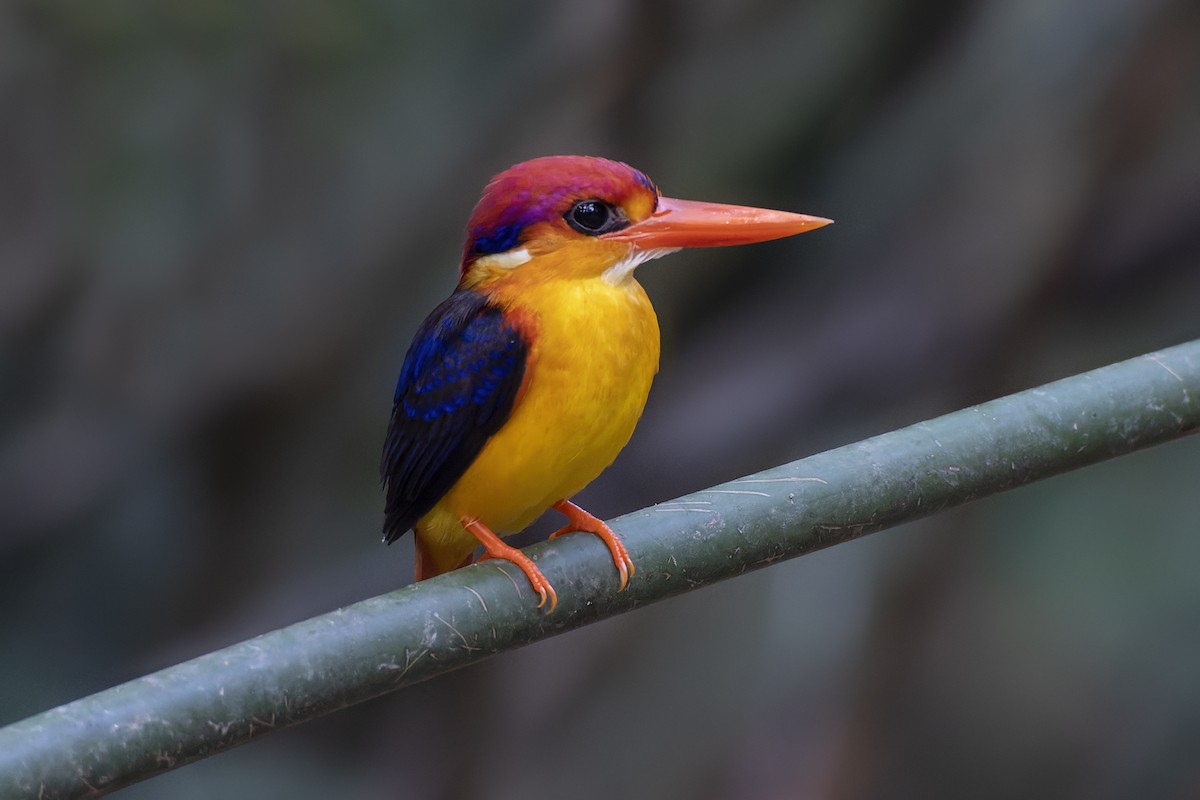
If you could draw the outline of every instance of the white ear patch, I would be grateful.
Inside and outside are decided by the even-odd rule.
[[[636,268],[644,262],[658,258],[677,252],[680,248],[658,248],[643,250],[632,249],[629,255],[604,271],[601,277],[605,282],[615,286],[623,284],[629,279]]]
[[[488,255],[476,259],[475,264],[480,266],[504,269],[514,269],[532,260],[532,256],[527,248],[521,248]]]

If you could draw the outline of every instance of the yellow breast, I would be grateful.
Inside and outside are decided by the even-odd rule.
[[[490,297],[528,322],[531,342],[523,391],[509,418],[449,492],[417,526],[435,547],[451,547],[465,556],[476,544],[457,522],[463,516],[477,517],[497,533],[512,533],[525,528],[556,501],[572,497],[610,465],[631,436],[644,407],[659,360],[659,331],[656,316],[643,288],[629,275],[614,283],[604,277],[548,277],[530,272],[518,281],[522,268],[511,279],[489,288]]]

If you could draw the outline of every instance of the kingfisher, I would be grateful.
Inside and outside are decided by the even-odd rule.
[[[786,237],[830,224],[831,220],[797,213],[668,198],[645,174],[624,163],[595,157],[553,155],[519,163],[492,178],[469,219],[456,289],[420,324],[401,367],[381,461],[381,474],[386,495],[384,541],[390,544],[412,528],[415,540],[415,578],[419,581],[471,563],[481,545],[481,558],[505,559],[521,569],[549,613],[558,602],[556,590],[530,557],[500,539],[523,529],[552,507],[568,520],[551,538],[576,530],[594,534],[607,546],[623,590],[636,569],[627,549],[609,526],[570,500],[610,465],[628,441],[643,411],[659,363],[660,335],[655,311],[633,272],[641,264],[684,248],[744,244]]]

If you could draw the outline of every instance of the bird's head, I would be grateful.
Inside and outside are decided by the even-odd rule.
[[[831,220],[795,213],[666,198],[646,175],[625,164],[595,157],[551,156],[519,163],[491,179],[469,220],[462,261],[460,287],[481,286],[519,274],[533,280],[601,277],[616,284],[628,280],[637,264],[685,247],[704,247],[750,243],[785,237],[827,225]]]

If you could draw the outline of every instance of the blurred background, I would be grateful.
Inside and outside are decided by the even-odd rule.
[[[515,162],[552,152],[603,155],[634,163],[674,196],[786,208],[836,218],[835,227],[781,243],[677,255],[639,271],[663,322],[663,366],[640,429],[619,461],[580,497],[586,508],[607,517],[1030,386],[1200,336],[1200,5],[1186,0],[688,0],[481,3],[296,0],[292,2],[15,0],[0,9],[0,724],[228,644],[403,585],[412,578],[411,538],[385,549],[377,465],[395,378],[415,326],[453,288],[464,222],[488,177]],[[800,559],[552,640],[283,733],[126,790],[122,798],[460,798],[1194,798],[1200,796],[1200,440],[1183,440]]]

